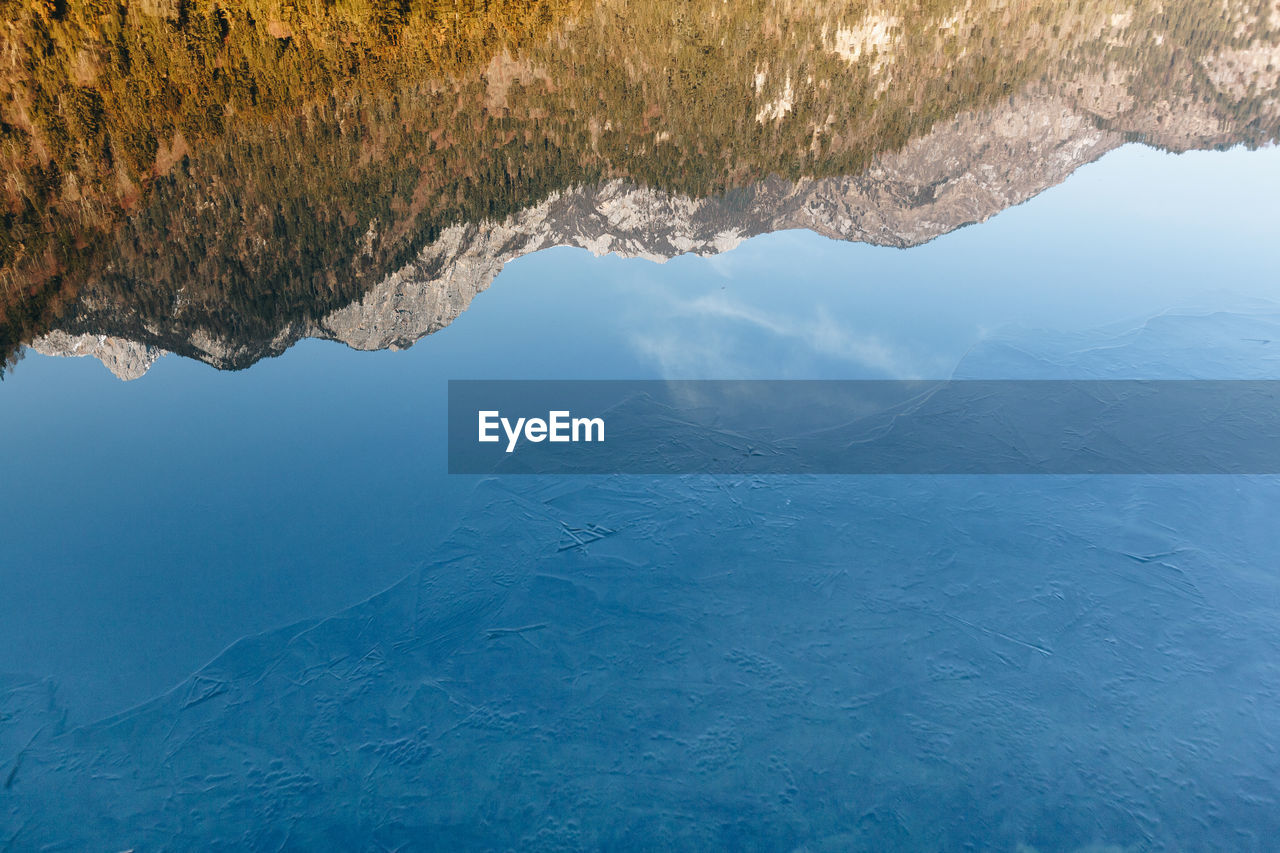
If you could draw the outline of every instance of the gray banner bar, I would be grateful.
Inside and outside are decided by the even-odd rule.
[[[1280,381],[1189,380],[741,381],[454,381],[449,382],[449,471],[462,474],[1254,474],[1280,473]]]

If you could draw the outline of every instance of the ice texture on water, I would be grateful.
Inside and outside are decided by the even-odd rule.
[[[0,849],[225,850],[530,849],[1011,850],[1021,843],[1046,852],[1106,843],[1128,849],[1264,849],[1280,832],[1280,546],[1272,530],[1280,503],[1280,477],[727,477],[494,478],[481,484],[453,536],[396,586],[331,616],[242,640],[169,693],[111,720],[66,731],[51,684],[14,678],[0,683]]]
[[[998,331],[968,353],[954,372],[957,379],[1280,379],[1280,305],[1266,300],[1246,300],[1235,310],[1218,310],[1190,305],[1137,322],[1122,323],[1100,329],[1071,333],[1010,327]]]
[[[1099,841],[1139,847],[1259,849],[1280,831],[1277,707],[1280,597],[1275,544],[1264,532],[1280,500],[1276,479],[1178,478],[916,478],[711,478],[488,481],[445,553],[384,593],[320,622],[248,638],[162,698],[101,724],[60,734],[48,728],[6,766],[1,840],[20,850],[58,841],[81,849],[443,849],[711,848],[1010,849],[1018,843],[1063,850]],[[570,532],[596,526],[614,533],[574,546]]]

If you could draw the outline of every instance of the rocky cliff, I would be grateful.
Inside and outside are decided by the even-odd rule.
[[[990,110],[968,113],[941,124],[900,151],[880,157],[870,169],[857,176],[791,182],[776,178],[724,195],[693,199],[614,180],[561,192],[502,221],[449,227],[405,267],[386,277],[359,300],[314,322],[289,324],[269,339],[222,338],[183,328],[180,316],[165,324],[122,316],[117,305],[81,314],[70,327],[77,332],[56,331],[37,340],[32,348],[49,355],[98,355],[122,379],[142,375],[161,347],[228,369],[243,368],[264,357],[275,356],[306,336],[339,341],[359,350],[403,348],[451,323],[512,259],[553,246],[576,246],[593,252],[662,261],[683,253],[707,255],[723,252],[756,235],[786,229],[808,229],[831,238],[902,247],[918,245],[967,224],[978,223],[1065,180],[1076,169],[1125,142],[1127,132],[1106,128],[1097,116],[1061,98],[1032,91]],[[1161,128],[1178,128],[1191,144],[1214,145],[1223,128],[1195,112],[1159,116]],[[123,359],[120,342],[93,343],[92,328],[128,329],[138,341]]]
[[[0,72],[0,158],[10,163],[0,226],[0,371],[18,347],[53,331],[134,341],[235,368],[280,351],[303,335],[334,337],[362,347],[406,344],[450,319],[509,258],[555,243],[654,257],[721,250],[741,238],[776,228],[806,227],[839,238],[907,246],[1017,203],[1126,139],[1175,150],[1273,142],[1280,134],[1276,63],[1280,12],[1275,0],[1190,0],[1180,4],[1095,0],[1075,4],[958,0],[865,4],[836,0],[692,0],[688,3],[466,2],[446,18],[433,17],[432,5],[378,9],[256,0],[231,15],[218,4],[125,4],[117,10],[74,4],[21,13],[0,43],[17,60]]]
[[[104,335],[85,334],[73,335],[59,330],[55,330],[33,342],[30,347],[40,354],[64,357],[92,356],[102,362],[104,366],[120,379],[126,381],[138,378],[145,374],[159,357],[165,354],[164,350],[147,344]]]

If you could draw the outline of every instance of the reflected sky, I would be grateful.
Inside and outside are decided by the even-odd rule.
[[[1166,311],[1258,310],[1257,301],[1279,298],[1280,242],[1274,240],[1280,194],[1280,149],[1172,154],[1130,145],[1078,171],[1067,182],[990,220],[907,250],[828,240],[803,230],[763,235],[719,256],[682,256],[660,265],[608,256],[596,260],[575,249],[555,249],[517,260],[440,338],[468,337],[475,346],[460,377],[701,378],[948,378],[969,347],[1005,325],[1072,331],[1142,320]],[[545,331],[567,324],[574,330],[570,346]]]
[[[819,378],[946,377],[983,337],[1011,325],[1067,331],[1130,323],[1167,311],[1264,310],[1280,278],[1280,150],[1168,154],[1130,145],[1077,172],[1065,183],[992,219],[907,251],[840,242],[797,231],[760,236],[719,257],[678,257],[662,265],[559,248],[518,259],[455,322],[405,352],[364,353],[309,340],[244,372],[221,372],[187,359],[165,356],[141,379],[123,384],[92,359],[56,359],[30,354],[0,386],[0,431],[14,449],[0,460],[4,546],[0,572],[0,671],[53,677],[74,721],[87,721],[135,704],[175,683],[239,637],[348,606],[388,586],[425,562],[455,521],[475,481],[446,475],[443,407],[449,378]]]

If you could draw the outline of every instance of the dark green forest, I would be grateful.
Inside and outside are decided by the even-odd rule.
[[[941,122],[1035,86],[1055,93],[1118,130],[1169,148],[1182,144],[1134,129],[1153,104],[1194,106],[1222,127],[1196,144],[1263,144],[1280,133],[1274,90],[1251,81],[1223,85],[1221,57],[1278,41],[1268,3],[972,2],[835,3],[696,0],[627,3],[580,0],[306,0],[299,2],[0,0],[8,26],[0,32],[0,153],[6,174],[0,214],[0,357],[11,360],[21,345],[85,305],[119,307],[123,328],[145,329],[153,318],[181,316],[183,327],[215,337],[270,337],[289,321],[314,319],[352,301],[455,223],[500,219],[565,188],[615,178],[695,197],[726,193],[775,175],[790,179],[854,174]],[[1099,92],[1125,105],[1102,110]]]

